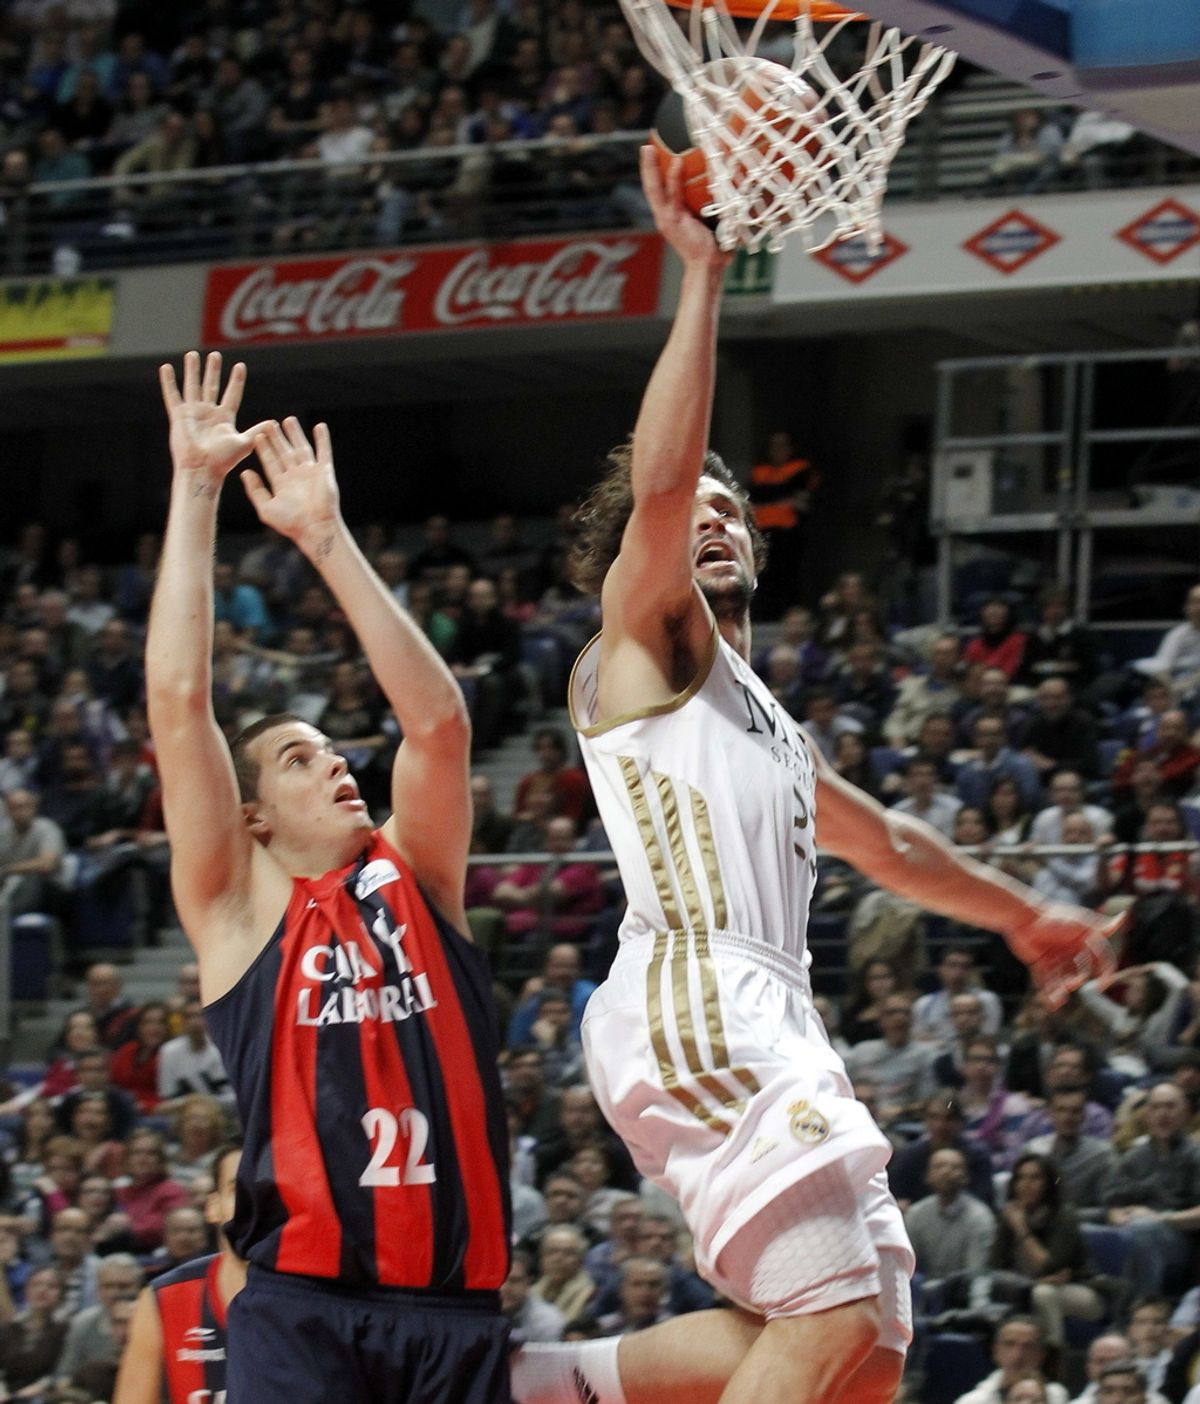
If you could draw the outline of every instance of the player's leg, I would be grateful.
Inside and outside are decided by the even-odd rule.
[[[905,1355],[900,1351],[876,1345],[854,1375],[849,1379],[836,1400],[836,1404],[893,1404],[900,1387],[904,1369]]]
[[[513,1398],[520,1404],[572,1404],[584,1393],[597,1404],[718,1404],[723,1390],[764,1327],[762,1320],[737,1309],[718,1309],[686,1314],[642,1331],[606,1340],[523,1346],[512,1364]]]
[[[804,1178],[743,1228],[718,1254],[713,1282],[762,1312],[767,1324],[719,1399],[722,1404],[824,1404],[839,1397],[855,1374],[863,1369],[877,1344],[896,1344],[880,1336],[886,1316],[894,1315],[895,1306],[883,1291],[905,1259],[897,1255],[885,1265],[875,1237],[874,1209],[878,1176],[863,1187],[855,1183],[845,1162],[833,1160]]]
[[[720,1404],[824,1404],[838,1397],[870,1356],[878,1336],[879,1312],[875,1298],[867,1298],[799,1316],[770,1319],[720,1397]]]

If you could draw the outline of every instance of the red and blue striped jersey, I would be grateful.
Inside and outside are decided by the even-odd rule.
[[[149,1285],[161,1322],[163,1355],[162,1404],[224,1404],[226,1387],[226,1310],[217,1293],[217,1275],[221,1255],[215,1254],[191,1260],[153,1280]]]
[[[207,1023],[235,1089],[245,1134],[234,1217],[225,1232],[239,1255],[264,1268],[364,1286],[380,1285],[448,1292],[498,1288],[508,1272],[510,1227],[506,1126],[498,1067],[499,1040],[488,963],[481,952],[430,907],[405,861],[377,830],[359,860],[315,879],[295,878],[287,910],[274,936],[236,986],[205,1009]]]

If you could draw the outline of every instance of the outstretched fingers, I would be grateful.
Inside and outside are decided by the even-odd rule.
[[[316,425],[314,431],[314,440],[318,462],[327,467],[332,467],[333,457],[330,431],[326,423],[322,422]]]
[[[184,360],[183,387],[183,401],[197,401],[200,397],[200,357],[198,352],[193,350],[186,353]]]
[[[277,422],[271,421],[263,425],[254,438],[254,448],[268,483],[274,486],[277,479],[286,473],[286,464],[284,460],[288,447]]]
[[[283,422],[283,430],[288,444],[296,453],[312,455],[312,447],[297,418],[289,415]]]
[[[202,397],[208,403],[217,404],[221,376],[222,358],[220,352],[210,352],[205,361],[204,366],[202,386]]]
[[[162,398],[169,417],[173,416],[183,403],[178,386],[174,369],[170,364],[163,363],[159,368],[159,379]]]
[[[234,365],[224,392],[219,401],[221,407],[229,411],[235,417],[240,407],[246,381],[247,372],[245,363],[239,362]]]

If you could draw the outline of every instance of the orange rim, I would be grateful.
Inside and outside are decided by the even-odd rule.
[[[778,0],[771,13],[770,19],[784,22],[793,21],[806,12],[816,22],[833,22],[845,20],[866,20],[866,15],[828,0]],[[700,0],[705,5],[722,4],[729,14],[737,18],[757,19],[767,7],[768,0]],[[666,0],[670,4],[681,9],[693,9],[692,0]]]

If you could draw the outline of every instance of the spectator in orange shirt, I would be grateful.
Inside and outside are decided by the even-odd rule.
[[[777,618],[786,606],[797,602],[804,541],[803,526],[820,480],[818,472],[810,461],[798,455],[792,435],[780,429],[769,436],[766,461],[752,467],[748,488],[757,526],[766,539],[768,548],[767,567],[759,582],[757,605],[764,618]]]
[[[590,808],[591,792],[585,771],[580,767],[567,765],[567,746],[563,733],[554,727],[544,727],[534,732],[533,743],[539,769],[527,773],[519,780],[515,797],[515,812],[519,820],[527,817],[530,795],[534,790],[550,791],[554,797],[553,813],[571,819],[576,825],[580,824]]]

